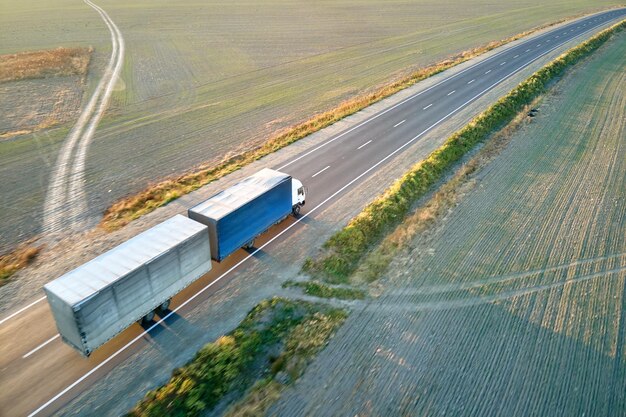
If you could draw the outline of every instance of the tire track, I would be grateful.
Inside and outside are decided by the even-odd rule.
[[[401,297],[397,296],[387,297],[380,303],[376,307],[384,306],[385,312],[393,311],[402,312],[406,311],[413,312],[431,310],[447,310],[485,304],[489,304],[539,292],[550,290],[561,287],[598,278],[606,278],[607,276],[618,275],[626,271],[626,266],[623,266],[604,271],[564,279],[556,282],[510,290],[499,293],[481,296],[466,296],[451,300],[418,301],[411,294]]]
[[[530,127],[479,175],[478,185],[431,238],[416,237],[412,247],[389,267],[381,296],[355,308],[348,320],[299,381],[267,413],[273,415],[442,415],[475,416],[543,415],[562,416],[579,415],[612,416],[624,411],[624,284],[626,268],[624,246],[624,185],[623,132],[624,110],[619,68],[624,43],[614,43],[609,56],[596,58],[566,80],[561,95],[543,102],[541,124]]]
[[[422,295],[443,293],[447,292],[467,290],[493,284],[499,284],[545,274],[578,267],[582,265],[598,263],[609,260],[626,258],[626,253],[619,253],[610,255],[578,260],[555,266],[527,271],[473,280],[465,282],[440,284],[435,285],[405,288],[388,291],[388,295]]]
[[[43,230],[46,235],[64,229],[83,230],[86,224],[86,213],[87,203],[84,185],[85,163],[87,151],[99,122],[108,106],[114,86],[118,78],[122,66],[125,46],[123,37],[117,26],[104,10],[89,0],[83,0],[86,4],[93,8],[101,17],[111,33],[112,53],[104,73],[93,94],[65,141],[57,158],[56,167],[50,182],[44,207],[44,217]]]

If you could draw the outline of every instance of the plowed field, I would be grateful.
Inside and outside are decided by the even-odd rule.
[[[433,232],[415,237],[409,250],[395,260],[383,281],[384,293],[351,317],[298,383],[271,411],[279,415],[440,416],[624,416],[626,410],[626,145],[626,36],[622,33],[559,83],[543,102],[535,121],[516,133],[508,147],[477,176],[473,188]]]

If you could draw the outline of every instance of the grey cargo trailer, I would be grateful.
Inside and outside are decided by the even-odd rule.
[[[259,235],[288,216],[292,211],[293,206],[292,189],[292,177],[286,174],[266,168],[188,210],[188,217],[208,226],[211,246],[211,257],[219,262],[238,249],[249,244]]]
[[[150,229],[45,285],[44,289],[60,334],[64,341],[87,356],[94,350],[125,329],[165,303],[172,297],[211,269],[210,246],[207,227],[180,214]]]

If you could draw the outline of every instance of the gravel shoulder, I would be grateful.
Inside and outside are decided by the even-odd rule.
[[[302,378],[270,411],[269,415],[366,415],[617,416],[626,413],[626,352],[626,159],[626,74],[626,37],[622,33],[559,83],[542,104],[536,121],[515,134],[508,147],[475,178],[473,188],[431,234],[417,235],[407,251],[396,258],[382,282],[383,294],[355,312]]]

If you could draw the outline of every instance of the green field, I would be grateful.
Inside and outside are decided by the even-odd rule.
[[[270,415],[314,415],[597,416],[623,416],[626,412],[626,232],[626,36],[622,32],[561,81],[543,100],[533,121],[514,134],[506,149],[470,180],[458,205],[432,228],[415,236],[406,251],[397,256],[381,282],[381,295],[359,312],[353,312],[342,329],[294,390],[286,394]]]
[[[118,25],[126,41],[124,66],[117,92],[89,150],[86,177],[90,210],[95,220],[116,199],[144,188],[148,183],[187,170],[199,163],[218,160],[228,153],[250,148],[271,134],[391,79],[460,51],[500,39],[561,18],[618,4],[614,1],[565,1],[546,4],[538,0],[493,2],[472,0],[459,7],[459,1],[396,1],[383,3],[365,0],[308,2],[284,1],[223,2],[170,2],[130,3],[117,0],[98,2]],[[87,91],[95,85],[110,54],[109,32],[93,9],[81,2],[64,0],[52,3],[5,1],[0,16],[2,31],[0,54],[62,46],[93,46],[95,50]],[[6,197],[0,232],[3,237],[0,249],[36,232],[49,175],[68,126],[0,142],[0,193]]]

